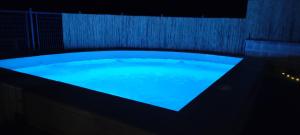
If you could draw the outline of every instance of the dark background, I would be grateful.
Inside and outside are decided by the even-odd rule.
[[[226,17],[241,18],[245,17],[247,8],[247,0],[25,0],[3,0],[0,7],[4,9],[25,10],[31,8],[36,11],[43,11],[66,12],[97,13],[114,14],[137,15],[160,16],[180,16],[203,17]]]

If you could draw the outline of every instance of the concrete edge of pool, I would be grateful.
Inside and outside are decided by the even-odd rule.
[[[166,134],[187,133],[194,133],[197,128],[197,132],[200,128],[202,133],[230,133],[235,134],[239,131],[231,131],[227,130],[234,125],[238,125],[238,121],[232,122],[233,117],[231,113],[236,114],[236,117],[242,117],[241,110],[243,110],[241,103],[245,101],[249,96],[253,83],[259,74],[254,74],[260,71],[257,64],[255,64],[257,70],[253,71],[247,64],[252,63],[247,59],[241,62],[238,66],[233,69],[208,89],[200,98],[198,97],[190,104],[180,112],[175,113],[172,111],[155,107],[124,99],[121,99],[91,91],[87,91],[77,90],[82,88],[57,82],[13,72],[5,69],[1,69],[0,72],[5,77],[1,77],[1,81],[22,88],[24,93],[29,93],[40,96],[63,105],[70,105],[79,109],[94,113],[94,114],[119,121],[123,123],[137,127],[151,133]],[[219,91],[224,84],[236,86],[231,90]],[[48,114],[51,112],[44,112],[43,110],[39,110],[40,113]],[[64,89],[64,91],[54,91],[58,89]],[[236,80],[233,85],[231,80]],[[229,107],[224,111],[224,106]],[[104,104],[94,104],[100,102]],[[245,97],[246,99],[241,99],[241,97]],[[197,127],[200,125],[204,127]],[[22,94],[26,96],[28,94]],[[210,129],[214,127],[214,130]],[[79,101],[78,99],[83,99]]]
[[[48,64],[60,62],[68,62],[78,60],[84,60],[100,58],[104,59],[107,58],[130,58],[134,57],[143,58],[148,58],[148,57],[164,59],[178,59],[197,60],[226,63],[232,64],[242,59],[241,57],[226,56],[220,55],[206,54],[187,52],[183,52],[161,51],[145,51],[129,50],[121,51],[123,50],[116,51],[118,50],[112,50],[108,51],[94,51],[78,52],[74,52],[55,54],[43,55],[35,56],[31,56],[16,58],[4,59],[0,60],[0,67],[8,68],[21,67],[24,63],[26,66],[30,66],[40,64]],[[43,59],[42,61],[38,59]]]

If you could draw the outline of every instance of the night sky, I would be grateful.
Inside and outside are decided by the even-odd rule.
[[[244,17],[246,13],[247,0],[25,0],[6,0],[2,2],[0,8],[18,10],[25,10],[31,8],[36,11],[43,11],[66,12],[98,13],[119,14],[137,15],[172,16],[192,16],[203,17],[207,16],[216,17]]]

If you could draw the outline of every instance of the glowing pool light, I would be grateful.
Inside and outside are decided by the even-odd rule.
[[[96,91],[136,101],[164,108],[176,111],[180,111],[185,106],[231,69],[242,60],[241,58],[202,54],[189,53],[171,52],[147,51],[101,51],[97,52],[92,52],[70,53],[19,58],[12,59],[0,60],[0,67],[48,79],[66,83]]]

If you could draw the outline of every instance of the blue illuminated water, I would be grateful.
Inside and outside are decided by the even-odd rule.
[[[71,61],[43,64],[36,64],[29,66],[17,66],[9,68],[16,71],[33,75],[48,79],[66,83],[82,87],[96,91],[136,101],[164,108],[176,111],[180,110],[200,94],[232,68],[241,60],[240,58],[226,57],[222,57],[222,61],[229,61],[231,62],[211,62],[207,60],[202,61],[198,60],[161,58],[157,57],[153,58],[136,58],[132,57],[124,58],[118,58],[84,59],[86,60]],[[1,62],[7,64],[4,67],[8,65],[7,60]],[[220,58],[211,56],[213,61],[213,58]]]

